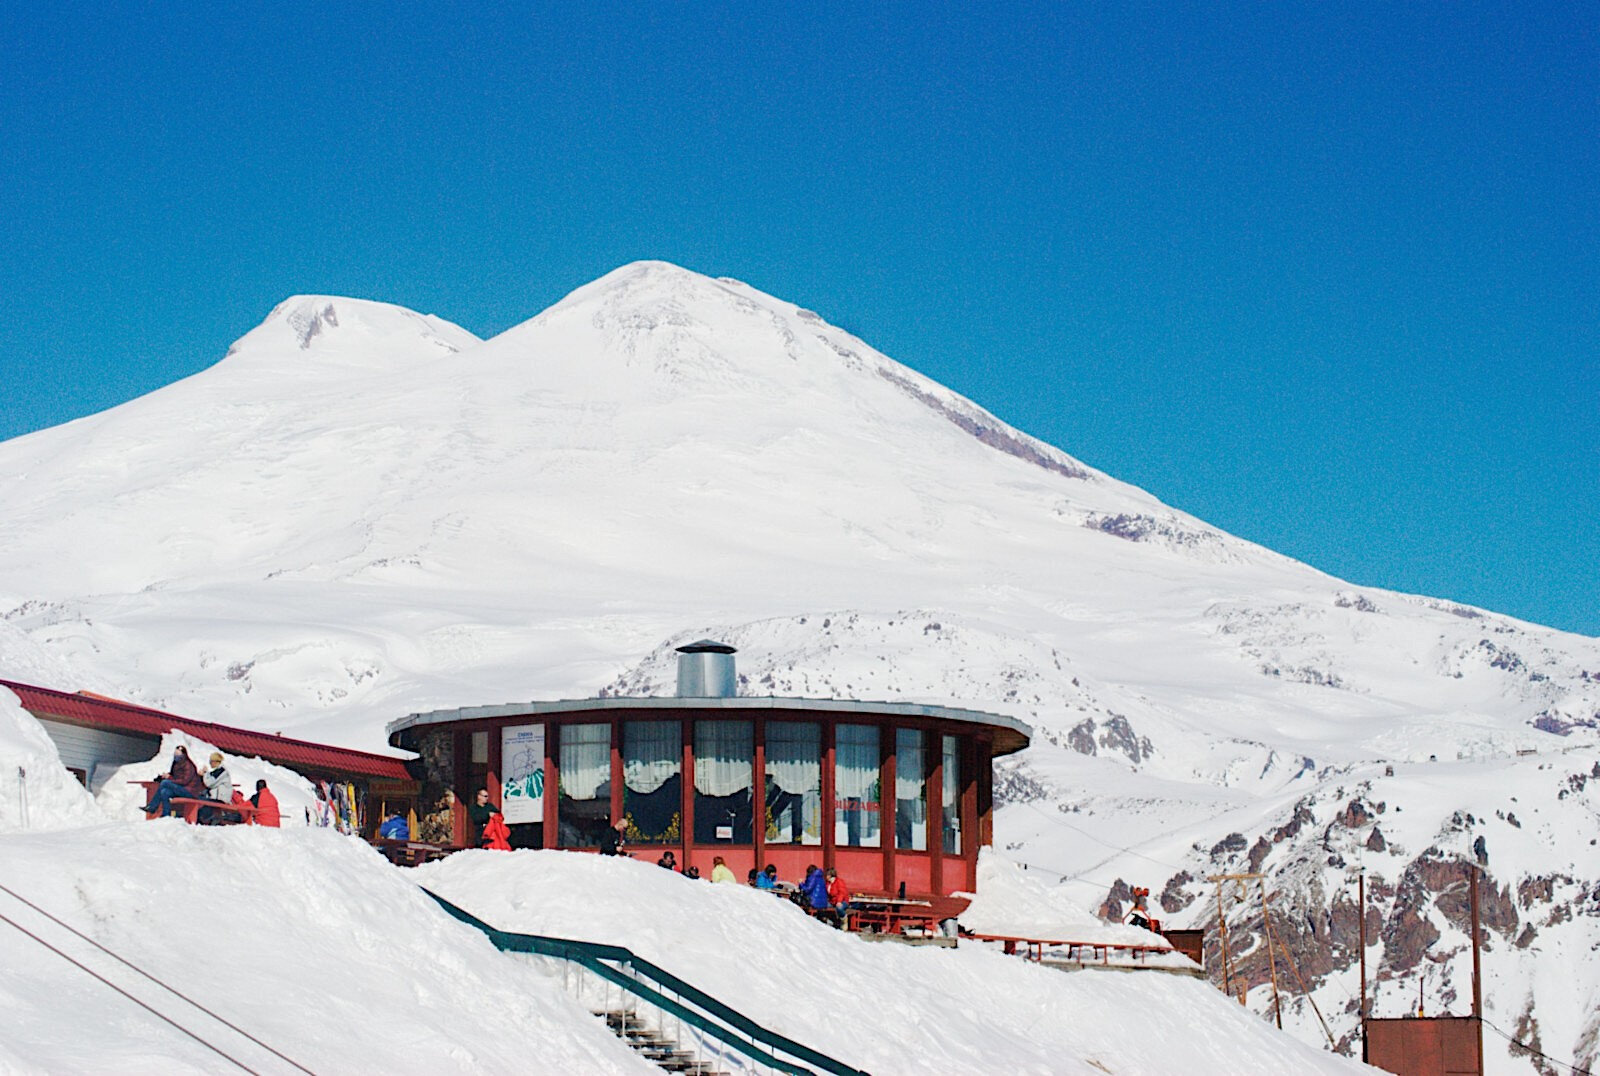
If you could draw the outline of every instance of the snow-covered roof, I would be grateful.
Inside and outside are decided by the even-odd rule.
[[[553,700],[466,707],[410,714],[386,725],[390,743],[398,746],[397,737],[405,731],[424,725],[504,717],[545,715],[594,711],[682,711],[726,710],[735,712],[769,710],[818,712],[941,720],[982,726],[994,732],[992,755],[996,757],[1024,749],[1032,739],[1032,728],[1011,716],[960,708],[903,702],[765,697],[666,697],[604,697],[573,700]]]

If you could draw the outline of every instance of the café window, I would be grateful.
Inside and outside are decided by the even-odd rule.
[[[489,731],[475,731],[467,734],[468,743],[465,799],[469,803],[474,803],[477,791],[488,787],[489,759]]]
[[[627,823],[626,840],[636,843],[676,843],[682,840],[682,783],[681,779],[682,757],[681,724],[675,721],[630,721],[624,723],[622,754],[623,778],[623,813]]]
[[[609,723],[566,724],[560,727],[558,825],[560,846],[577,848],[598,847],[609,822],[610,792],[610,751],[611,727]]]
[[[765,726],[765,841],[769,844],[821,845],[821,727],[818,723],[768,721]]]
[[[753,805],[752,801],[754,754],[753,722],[748,721],[696,721],[694,733],[694,839],[697,844],[753,844]]]
[[[836,727],[835,818],[835,840],[837,845],[851,847],[880,847],[881,841],[880,729],[875,726],[841,724]]]
[[[924,733],[919,730],[901,728],[896,730],[896,773],[895,848],[922,851],[927,851],[927,789]]]
[[[943,851],[948,854],[959,854],[962,850],[961,844],[960,801],[961,790],[959,738],[953,735],[943,735],[942,793],[942,819]]]

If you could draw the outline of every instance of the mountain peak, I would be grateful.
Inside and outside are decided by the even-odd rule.
[[[321,295],[295,295],[276,305],[261,324],[234,344],[228,355],[267,355],[280,360],[299,353],[309,353],[323,359],[356,360],[364,364],[376,355],[390,362],[423,359],[457,352],[480,342],[478,337],[449,321],[392,304],[351,298]]]

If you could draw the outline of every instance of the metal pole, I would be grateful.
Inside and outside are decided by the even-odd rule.
[[[1259,881],[1263,912],[1263,928],[1267,944],[1267,952],[1273,996],[1276,1025],[1282,1031],[1281,1002],[1277,982],[1275,957],[1269,912],[1268,897],[1263,879]]]
[[[1219,943],[1221,954],[1224,983],[1224,993],[1231,996],[1231,968],[1228,949],[1227,926],[1222,903],[1222,882],[1217,882],[1217,907],[1219,926]]]
[[[1364,890],[1364,870],[1358,876],[1359,957],[1360,969],[1360,998],[1359,1009],[1362,1050],[1362,1059],[1365,1064],[1368,1059],[1367,1036],[1367,1017],[1368,1013],[1366,983],[1366,939],[1365,914],[1366,910]]]
[[[1481,872],[1479,868],[1470,866],[1472,872],[1470,892],[1471,900],[1473,973],[1473,1014],[1477,1032],[1476,1050],[1477,1056],[1477,1073],[1481,1075],[1484,1071],[1480,947],[1480,912],[1478,879]]]

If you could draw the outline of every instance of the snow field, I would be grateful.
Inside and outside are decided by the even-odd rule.
[[[363,843],[323,829],[198,828],[168,820],[0,837],[0,882],[318,1074],[349,1073],[534,1072],[630,1073],[650,1071],[545,974],[497,952],[481,934],[449,919],[400,871]],[[0,1038],[0,1072],[214,1073],[233,1066],[15,930],[0,922],[0,1005],[7,1031]],[[0,911],[259,1072],[290,1072],[290,1067],[0,892]]]
[[[471,850],[415,870],[418,882],[501,930],[623,945],[774,1030],[850,1065],[884,1076],[902,1073],[1165,1073],[1310,1073],[1358,1071],[1361,1067],[1281,1035],[1200,980],[1154,972],[1056,971],[968,943],[955,950],[869,942],[811,920],[786,901],[743,886],[692,881],[648,862],[555,851],[501,853]]]

